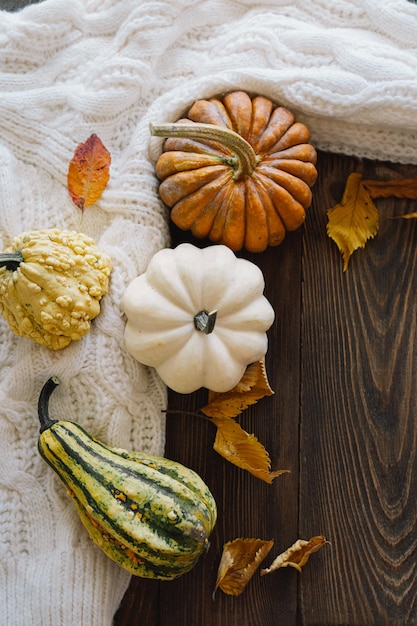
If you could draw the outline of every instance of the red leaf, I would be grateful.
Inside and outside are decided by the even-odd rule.
[[[106,186],[110,176],[109,171],[111,160],[110,154],[100,139],[96,134],[92,134],[86,142],[78,145],[70,162],[69,166],[67,179],[68,189],[72,199],[76,206],[82,210],[95,203],[101,196]]]

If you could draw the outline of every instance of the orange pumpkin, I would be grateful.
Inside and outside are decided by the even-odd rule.
[[[234,91],[222,97],[196,101],[188,112],[188,116],[173,124],[151,125],[151,134],[166,137],[163,152],[156,162],[156,173],[160,181],[159,192],[161,199],[171,210],[171,219],[181,230],[190,230],[196,238],[207,238],[216,243],[224,244],[234,251],[244,248],[251,252],[260,252],[283,241],[286,231],[295,230],[303,224],[306,210],[312,202],[311,188],[317,177],[316,163],[317,155],[313,146],[309,144],[310,133],[306,125],[296,122],[292,112],[281,106],[275,107],[270,99],[262,96],[251,97],[243,91]]]

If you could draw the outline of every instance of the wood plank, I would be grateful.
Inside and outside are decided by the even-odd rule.
[[[380,232],[363,250],[355,253],[346,273],[342,273],[342,263],[336,247],[326,236],[326,208],[339,201],[347,173],[361,167],[365,177],[381,179],[402,176],[417,176],[417,167],[368,162],[345,158],[330,158],[320,155],[320,181],[304,233],[302,359],[300,532],[306,537],[322,532],[332,543],[314,557],[314,564],[306,568],[301,578],[301,624],[362,626],[368,624],[397,626],[417,623],[415,548],[417,542],[416,395],[417,362],[416,341],[416,222],[387,219],[414,209],[412,202],[392,199],[376,201],[380,211]]]

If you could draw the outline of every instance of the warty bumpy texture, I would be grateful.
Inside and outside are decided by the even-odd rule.
[[[54,418],[74,419],[108,444],[161,454],[164,449],[164,422],[161,411],[166,405],[166,389],[152,370],[138,365],[123,347],[124,320],[119,304],[127,283],[145,270],[153,253],[169,244],[168,217],[158,198],[154,167],[162,142],[149,137],[149,123],[175,121],[195,100],[236,88],[262,94],[293,110],[312,130],[312,143],[319,149],[365,157],[417,164],[417,81],[417,6],[405,0],[265,0],[260,2],[212,0],[46,0],[12,15],[1,11],[0,52],[0,244],[2,250],[22,231],[53,227],[80,230],[89,235],[112,257],[113,267],[110,290],[88,336],[57,353],[13,335],[4,320],[0,321],[0,623],[9,626],[109,626],[130,578],[90,543],[62,486],[37,453],[37,396],[44,381],[55,373],[63,382],[50,403]],[[86,140],[94,131],[112,154],[111,179],[101,199],[82,216],[69,197],[66,185],[67,166],[77,144]]]

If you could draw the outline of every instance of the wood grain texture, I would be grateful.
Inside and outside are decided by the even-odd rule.
[[[410,201],[391,199],[376,200],[380,215],[380,233],[362,250],[355,252],[345,273],[339,252],[326,233],[326,209],[340,200],[348,172],[359,170],[368,178],[417,177],[417,167],[372,162],[323,153],[319,154],[319,178],[314,189],[314,201],[303,229],[289,235],[282,246],[259,255],[242,255],[259,264],[266,278],[266,294],[276,310],[276,321],[269,334],[267,371],[274,394],[243,414],[241,424],[259,437],[271,454],[273,467],[292,469],[269,486],[222,460],[212,451],[213,425],[185,415],[167,415],[167,455],[196,469],[211,486],[219,505],[219,520],[209,552],[191,573],[174,582],[152,585],[154,606],[151,612],[148,581],[133,581],[116,617],[115,626],[181,626],[186,623],[195,626],[372,626],[402,626],[417,623],[415,550],[417,541],[416,406],[415,394],[417,371],[416,340],[416,227],[414,221],[394,220],[389,218],[415,209]],[[269,560],[300,537],[306,539],[322,533],[332,543],[313,556],[301,575],[288,568],[266,577],[255,576],[241,597],[231,598],[218,591],[214,603],[211,597],[223,542],[242,535],[276,540]],[[204,391],[184,397],[170,392],[170,410],[194,411],[205,403]],[[174,242],[191,239],[186,234],[173,231]]]
[[[305,571],[301,585],[301,608],[302,624],[399,625],[417,623],[415,548],[417,539],[416,408],[415,392],[417,371],[416,344],[416,225],[414,221],[393,220],[389,217],[413,210],[413,202],[392,199],[376,201],[380,212],[380,229],[377,237],[354,255],[345,274],[336,247],[326,240],[325,209],[340,199],[336,189],[350,171],[360,169],[367,178],[385,179],[417,175],[417,168],[336,158],[323,158],[319,163],[322,183],[304,232],[303,278],[302,365],[300,512],[300,532],[322,531],[332,543],[331,549],[317,556],[316,567]],[[317,579],[325,594],[317,594]]]

